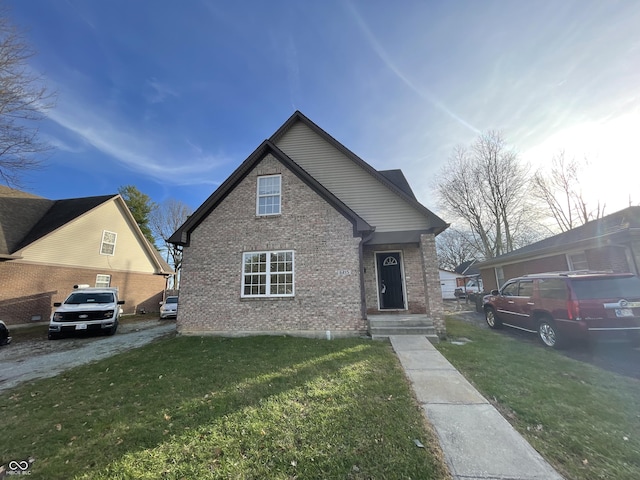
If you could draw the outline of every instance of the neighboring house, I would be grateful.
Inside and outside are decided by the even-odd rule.
[[[638,273],[638,266],[640,262],[640,207],[635,205],[599,219],[591,221],[581,226],[492,259],[475,264],[481,273],[487,291],[497,288],[509,279],[526,274],[560,271],[590,270]]]
[[[367,314],[392,313],[421,313],[432,317],[438,333],[444,334],[443,309],[435,247],[435,236],[447,228],[447,224],[418,202],[401,171],[377,171],[300,113],[296,111],[273,136],[261,144],[171,237],[170,242],[184,246],[177,328],[180,333],[230,335],[261,334],[289,334],[303,336],[336,336],[365,334],[368,330]]]
[[[480,272],[477,267],[478,261],[475,259],[474,259],[463,262],[454,269],[455,272],[465,277],[470,278],[474,278],[479,276]]]
[[[458,296],[462,296],[467,297],[471,294],[477,294],[483,292],[483,282],[480,276],[480,272],[477,267],[478,261],[477,259],[474,259],[463,262],[454,269],[455,272],[461,275],[461,278],[457,279],[458,287]]]
[[[439,275],[442,294],[442,298],[445,300],[449,300],[456,299],[455,290],[459,287],[458,283],[458,279],[464,280],[465,276],[450,270],[439,269]]]
[[[51,200],[0,186],[0,319],[12,324],[48,319],[54,302],[62,301],[76,284],[119,287],[119,297],[127,302],[123,306],[124,313],[133,313],[138,310],[158,311],[167,276],[174,273],[154,247],[146,240],[120,195],[111,195],[60,200]]]

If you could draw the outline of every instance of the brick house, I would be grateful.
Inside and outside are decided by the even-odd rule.
[[[167,276],[174,273],[152,245],[145,238],[120,195],[111,195],[60,200],[50,200],[6,187],[0,186],[0,318],[9,324],[26,323],[31,321],[48,320],[54,302],[63,301],[75,284],[118,287],[121,299],[125,300],[124,313],[132,313],[143,308],[149,311],[158,311]]]
[[[507,280],[521,275],[554,271],[601,270],[619,272],[631,272],[637,275],[640,262],[640,207],[633,206],[540,241],[492,259],[474,264],[480,271],[486,292],[498,288]]]
[[[433,319],[437,332],[444,335],[443,310],[434,237],[447,228],[447,224],[418,202],[401,170],[377,171],[300,113],[296,111],[273,136],[261,144],[171,237],[170,241],[184,247],[177,328],[180,333],[230,335],[263,334],[289,334],[303,336],[340,336],[365,334],[368,330],[367,316],[380,313],[427,314]]]

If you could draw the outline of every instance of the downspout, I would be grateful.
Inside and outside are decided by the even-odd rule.
[[[363,235],[359,244],[359,252],[360,274],[361,307],[361,316],[364,321],[367,321],[366,305],[365,282],[365,273],[364,260],[363,249],[364,243],[368,242],[373,236],[375,232],[375,226],[374,229]]]

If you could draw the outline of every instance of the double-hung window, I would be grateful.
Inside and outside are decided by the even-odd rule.
[[[289,297],[294,296],[294,251],[265,251],[263,252],[247,252],[243,254],[242,297]]]
[[[111,277],[110,275],[102,274],[97,274],[96,277],[95,287],[105,288],[106,287],[110,287],[110,281]]]
[[[281,175],[258,176],[257,191],[257,196],[256,213],[258,216],[277,215],[281,213]]]
[[[103,232],[100,253],[103,255],[108,255],[113,256],[115,253],[116,240],[117,238],[117,233],[112,232],[104,230]]]

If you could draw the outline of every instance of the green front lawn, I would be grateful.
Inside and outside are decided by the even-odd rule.
[[[466,337],[472,341],[462,346],[443,342],[437,347],[457,369],[488,399],[500,410],[507,419],[565,478],[579,480],[597,479],[636,480],[640,478],[640,381],[618,375],[566,357],[552,350],[501,333],[479,328],[461,321],[449,319],[447,323],[448,335],[452,338]]]
[[[428,430],[395,355],[387,343],[353,339],[327,341],[281,337],[223,338],[180,337],[165,339],[109,359],[74,369],[57,377],[24,385],[0,396],[2,431],[0,438],[0,465],[32,456],[31,478],[58,479],[230,479],[434,479],[449,478],[434,436]],[[427,448],[417,448],[413,439],[419,439]]]

